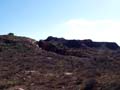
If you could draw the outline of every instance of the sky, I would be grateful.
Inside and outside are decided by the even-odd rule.
[[[119,36],[120,30],[120,0],[0,0],[0,34],[6,34],[11,32],[15,34],[16,35],[30,37],[37,40],[46,38],[49,36],[63,37],[67,39],[91,39],[94,41],[102,41],[117,42],[120,46],[120,34]]]

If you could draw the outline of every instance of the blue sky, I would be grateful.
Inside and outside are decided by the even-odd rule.
[[[119,37],[120,27],[120,11],[119,13],[120,7],[120,0],[0,0],[0,34],[6,34],[10,32],[12,32],[16,34],[17,35],[30,37],[39,40],[39,39],[43,39],[50,35],[54,36],[63,37],[70,39],[88,39],[88,38],[92,39],[96,41],[114,41],[120,43]]]

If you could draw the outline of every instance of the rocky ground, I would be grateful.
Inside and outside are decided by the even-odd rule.
[[[45,40],[36,41],[32,39],[24,37],[20,37],[12,35],[1,35],[0,38],[0,90],[120,90],[120,51],[119,47],[116,43],[98,42],[94,42],[90,40],[66,40],[62,38],[58,38],[50,37]]]

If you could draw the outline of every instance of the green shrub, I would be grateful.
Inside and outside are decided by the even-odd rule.
[[[14,33],[8,33],[9,36],[14,36]]]

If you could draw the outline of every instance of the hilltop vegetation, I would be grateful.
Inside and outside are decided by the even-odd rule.
[[[1,35],[0,38],[0,90],[120,90],[120,48],[116,43],[112,42],[95,42],[91,40],[67,40],[63,38],[49,37],[45,40],[42,40],[38,41],[25,37],[16,36],[12,34],[8,35]]]

